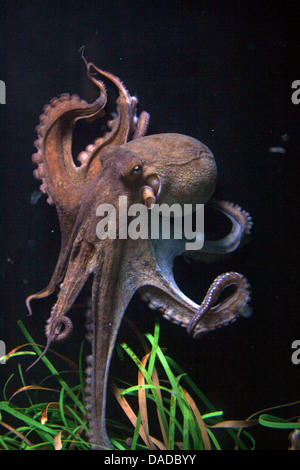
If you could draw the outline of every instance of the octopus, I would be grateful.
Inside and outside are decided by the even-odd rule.
[[[225,272],[214,280],[200,305],[186,296],[175,282],[173,271],[174,259],[181,255],[198,261],[211,262],[226,256],[247,240],[252,224],[250,215],[235,204],[212,198],[217,180],[217,169],[213,154],[204,144],[192,137],[175,133],[165,133],[146,136],[150,115],[144,111],[137,115],[137,98],[129,93],[119,78],[87,61],[82,52],[88,78],[100,92],[95,102],[88,103],[77,95],[63,94],[54,98],[44,107],[37,129],[36,151],[31,158],[35,165],[34,176],[41,181],[40,191],[47,196],[47,202],[56,207],[61,231],[61,246],[55,270],[47,287],[26,299],[26,304],[31,315],[31,301],[44,298],[55,292],[58,297],[44,328],[47,340],[44,355],[52,342],[64,340],[71,335],[73,324],[68,314],[79,293],[91,276],[91,306],[88,313],[87,332],[91,353],[87,358],[85,394],[88,425],[88,437],[92,449],[112,449],[105,426],[107,388],[110,363],[122,318],[133,295],[138,292],[150,309],[161,312],[163,317],[183,327],[194,338],[231,323],[246,310],[250,300],[250,287],[246,277],[236,272]],[[111,204],[117,208],[120,196],[127,196],[128,206],[137,203],[145,205],[150,213],[154,204],[202,204],[225,215],[230,221],[229,233],[217,239],[205,238],[202,249],[186,251],[184,239],[163,239],[99,238],[95,231],[100,218],[95,214],[100,204]],[[107,93],[103,78],[118,89],[117,111],[112,119],[107,121],[106,131],[74,159],[72,153],[73,130],[76,122],[83,119],[89,121],[103,117],[107,101]],[[230,294],[220,297],[227,286],[231,286]],[[117,220],[117,234],[120,227]]]

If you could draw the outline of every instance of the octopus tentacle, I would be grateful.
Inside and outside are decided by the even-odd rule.
[[[155,282],[140,288],[139,293],[150,309],[160,311],[163,317],[171,322],[183,327],[195,338],[208,332],[228,325],[236,320],[238,316],[246,310],[250,301],[250,288],[247,279],[239,273],[226,273],[216,278],[205,297],[201,305],[199,305],[184,295],[175,283],[175,281],[171,282],[164,279],[161,283]],[[222,291],[230,285],[234,285],[237,289],[227,299],[214,306],[217,299],[216,294],[220,296]]]
[[[69,245],[69,249],[65,249],[65,246],[63,245],[59,255],[57,263],[54,271],[50,281],[47,287],[37,293],[31,295],[27,297],[25,302],[30,316],[32,312],[30,304],[32,300],[36,300],[48,297],[55,291],[59,284],[62,280],[67,268],[68,257],[72,248]]]
[[[72,332],[73,328],[73,324],[70,318],[64,315],[55,322],[51,321],[51,316],[46,325],[45,330],[47,339],[47,343],[42,353],[27,369],[27,371],[33,367],[46,355],[48,351],[52,341],[60,341],[64,340],[68,338]],[[64,328],[62,332],[61,330],[62,326]]]
[[[89,173],[91,162],[87,161],[82,163],[80,167],[76,167],[71,153],[72,137],[72,132],[75,122],[80,119],[100,116],[106,103],[106,94],[104,86],[99,81],[100,96],[94,103],[90,104],[80,98],[76,95],[63,94],[58,97],[51,100],[50,104],[44,107],[43,113],[40,117],[40,123],[36,128],[38,137],[34,144],[37,151],[32,156],[33,163],[37,164],[37,169],[34,170],[34,175],[36,179],[41,180],[40,190],[48,196],[48,203],[69,212],[74,212],[74,207],[78,206],[83,193],[82,189],[92,176],[94,177],[95,169],[93,168],[90,175]],[[101,166],[97,161],[97,166],[96,173],[99,174]]]
[[[98,81],[95,77],[95,72],[110,80],[117,88],[119,92],[119,96],[117,100],[117,115],[111,120],[106,123],[110,130],[100,137],[95,140],[93,144],[88,145],[85,150],[78,155],[78,160],[82,162],[93,159],[98,156],[103,148],[108,145],[113,145],[118,146],[124,144],[132,138],[135,139],[146,134],[150,118],[150,116],[147,112],[143,111],[138,119],[136,115],[136,109],[138,101],[135,96],[131,96],[122,82],[118,77],[95,66],[92,62],[88,62],[84,56],[84,48],[81,48],[82,58],[86,65],[88,76],[94,83],[98,84]]]
[[[93,246],[83,242],[81,243],[75,243],[71,252],[66,273],[63,282],[60,286],[60,291],[55,305],[52,310],[50,318],[48,321],[51,326],[51,331],[54,332],[54,328],[53,325],[57,325],[65,315],[71,307],[88,278],[90,274],[90,270],[89,266],[93,257]]]
[[[50,346],[52,341],[60,341],[67,338],[72,333],[72,321],[65,315],[70,309],[87,280],[90,275],[94,252],[94,248],[92,244],[79,241],[73,241],[65,275],[63,281],[60,285],[60,291],[59,291],[56,304],[52,308],[50,316],[47,321],[46,330],[47,343],[44,351],[42,355],[38,360],[46,353]],[[38,362],[36,360],[30,367],[30,368]],[[60,330],[64,327],[63,331]]]
[[[230,233],[218,240],[213,240],[205,239],[203,248],[199,251],[188,251],[183,255],[186,257],[201,261],[210,262],[215,261],[234,251],[248,241],[253,223],[250,214],[239,206],[228,201],[221,201],[213,198],[206,206],[219,211],[231,220],[232,226]]]
[[[136,128],[133,135],[132,140],[145,136],[147,132],[150,120],[150,114],[145,111],[143,111],[140,115],[140,116],[137,123]]]
[[[212,316],[217,313],[227,310],[230,312],[229,323],[231,317],[236,317],[236,315],[246,308],[250,299],[249,288],[248,281],[241,274],[234,272],[227,272],[217,277],[209,289],[197,313],[193,318],[187,330],[190,335],[194,334],[194,337],[198,336],[196,330],[197,325],[204,315],[207,317],[211,314]],[[236,287],[236,292],[228,299],[216,305],[217,301],[224,289],[232,285]]]
[[[232,224],[232,229],[230,233],[222,239],[215,242],[207,241],[207,252],[210,249],[215,252],[218,250],[228,253],[233,251],[244,242],[246,237],[250,235],[253,223],[252,218],[248,212],[243,209],[238,205],[228,201],[221,201],[213,198],[209,203],[208,206],[221,212],[231,220]]]
[[[87,318],[88,322],[87,327],[88,338],[91,342],[91,355],[87,357],[86,381],[85,392],[87,416],[89,423],[88,439],[94,448],[112,448],[106,433],[105,417],[106,399],[106,390],[110,363],[119,328],[127,306],[135,290],[135,283],[123,281],[127,278],[127,273],[119,262],[121,252],[126,256],[126,250],[124,245],[118,243],[114,240],[110,240],[110,249],[100,255],[96,265],[102,268],[94,272],[92,292],[92,304]],[[116,282],[111,284],[112,275]],[[108,292],[108,281],[110,284]]]
[[[28,313],[31,317],[32,314],[31,303],[32,300],[36,300],[48,297],[49,296],[54,292],[55,288],[50,282],[49,285],[45,288],[37,293],[33,294],[32,294],[26,298],[25,302],[28,312]]]
[[[215,241],[205,240],[204,252],[216,254],[226,254],[232,252],[245,241],[246,237],[250,234],[252,226],[252,219],[249,213],[242,209],[239,205],[226,201],[220,201],[216,199],[212,199],[209,203],[208,206],[221,212],[231,220],[232,224],[231,232],[222,239]]]
[[[53,330],[52,341],[58,342],[64,340],[70,336],[72,332],[73,328],[73,324],[70,318],[65,315],[64,315],[60,317],[58,321],[51,323],[50,318],[48,321],[46,325],[45,332],[47,338],[52,335],[51,334],[51,329]]]
[[[158,241],[152,240],[151,245],[154,252],[146,262],[153,268],[153,275],[148,275],[147,279],[140,279],[141,285],[139,292],[143,300],[148,303],[149,308],[162,312],[163,317],[176,324],[183,326],[195,337],[207,332],[229,324],[235,320],[239,315],[245,312],[250,301],[250,287],[246,278],[240,274],[233,272],[225,273],[217,277],[208,291],[201,305],[198,304],[186,296],[180,289],[176,283],[173,272],[173,261],[182,251],[182,247],[177,240],[160,240]],[[215,305],[217,300],[226,287],[233,286],[234,291],[224,300]],[[141,266],[139,271],[144,272]]]

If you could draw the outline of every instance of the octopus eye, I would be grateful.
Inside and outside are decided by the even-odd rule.
[[[138,164],[138,165],[135,166],[132,170],[133,175],[137,176],[141,175],[142,171],[142,166]]]

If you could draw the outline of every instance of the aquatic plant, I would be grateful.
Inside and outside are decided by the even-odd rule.
[[[126,342],[119,343],[117,361],[131,361],[137,375],[137,384],[131,385],[118,378],[110,378],[110,389],[129,421],[108,419],[107,424],[111,441],[116,448],[122,450],[181,450],[224,449],[224,432],[232,441],[231,448],[247,450],[255,448],[255,440],[246,428],[257,425],[282,429],[300,429],[300,423],[279,418],[262,412],[245,420],[237,420],[226,421],[222,419],[223,412],[216,410],[199,388],[174,360],[170,358],[159,344],[160,325],[157,319],[153,334],[142,335],[136,327],[127,320],[143,348],[143,354],[141,359]],[[46,377],[38,384],[26,385],[21,363],[17,364],[18,375],[21,385],[8,399],[7,390],[14,375],[10,376],[3,390],[3,399],[0,403],[0,448],[7,450],[24,449],[28,450],[41,449],[53,450],[90,449],[90,444],[84,436],[88,429],[84,401],[83,343],[82,344],[77,365],[71,360],[55,352],[50,352],[41,359],[50,375]],[[6,355],[5,360],[22,359],[28,355],[42,355],[42,349],[33,339],[22,323],[18,322],[21,329],[28,342],[16,348]],[[58,356],[67,366],[67,370],[58,371],[56,364]],[[15,403],[16,397],[21,394],[26,396],[26,403],[21,405]],[[39,398],[45,393],[58,395],[56,400]],[[45,385],[50,376],[55,381],[56,387]],[[49,359],[50,354],[54,354],[54,360]]]

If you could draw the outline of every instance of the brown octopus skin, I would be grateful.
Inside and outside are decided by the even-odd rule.
[[[87,357],[86,406],[89,428],[89,439],[93,449],[112,448],[106,432],[106,393],[109,367],[118,331],[127,306],[136,290],[151,308],[161,311],[164,317],[184,327],[195,337],[233,322],[249,303],[250,286],[242,274],[231,272],[222,274],[212,283],[202,303],[198,305],[182,293],[175,282],[172,270],[174,257],[182,255],[206,262],[220,259],[244,243],[249,234],[252,222],[248,213],[230,203],[211,199],[216,183],[217,172],[214,157],[206,146],[194,138],[177,134],[159,134],[145,137],[149,121],[149,114],[145,112],[136,117],[137,99],[129,94],[122,82],[115,76],[98,68],[83,57],[86,65],[88,78],[99,88],[100,97],[90,104],[75,95],[64,94],[54,99],[44,108],[37,131],[38,138],[35,142],[36,152],[31,159],[37,166],[33,175],[42,182],[41,191],[46,194],[48,203],[56,207],[61,229],[61,249],[55,270],[48,286],[38,293],[28,297],[25,302],[31,314],[30,301],[48,296],[57,290],[57,299],[46,325],[47,344],[44,355],[52,342],[66,339],[72,332],[72,321],[67,315],[80,291],[89,277],[94,276],[87,328],[88,337],[91,342],[91,355]],[[119,196],[127,196],[129,204],[152,202],[172,204],[207,204],[225,214],[232,222],[232,231],[224,239],[213,241],[205,240],[202,250],[185,252],[185,240],[130,240],[100,240],[96,234],[97,221],[96,210],[100,203],[110,203],[117,207]],[[95,119],[103,115],[107,99],[106,89],[99,76],[104,77],[116,86],[119,93],[116,116],[107,123],[109,130],[78,155],[79,166],[75,165],[72,154],[72,132],[77,119]],[[234,292],[218,303],[219,295],[230,285],[234,285]],[[136,168],[141,169],[138,176],[134,172]]]

